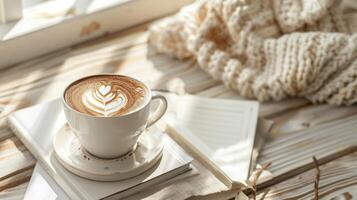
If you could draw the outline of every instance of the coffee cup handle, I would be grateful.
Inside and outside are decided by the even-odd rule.
[[[168,105],[167,100],[164,96],[153,92],[151,101],[158,100],[160,101],[160,104],[156,110],[151,114],[150,114],[147,125],[146,127],[148,128],[149,127],[158,121],[165,113]]]

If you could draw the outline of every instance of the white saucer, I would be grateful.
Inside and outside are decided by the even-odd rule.
[[[152,167],[161,159],[163,147],[162,140],[163,133],[158,128],[154,127],[147,130],[141,135],[135,149],[132,151],[121,157],[113,159],[102,159],[94,156],[89,153],[82,147],[77,138],[72,132],[68,125],[66,123],[60,130],[53,139],[54,151],[57,159],[66,169],[79,176],[89,179],[99,181],[117,181],[130,178],[140,174]]]

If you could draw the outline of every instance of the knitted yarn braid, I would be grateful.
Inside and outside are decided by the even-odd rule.
[[[290,97],[305,97],[315,103],[327,103],[337,105],[349,105],[357,103],[357,1],[353,0],[342,1],[338,0],[205,0],[196,2],[184,8],[176,15],[165,19],[150,27],[149,45],[158,52],[182,59],[192,57],[196,59],[200,67],[215,79],[223,81],[226,86],[236,90],[243,96],[261,101],[274,100],[280,100]]]

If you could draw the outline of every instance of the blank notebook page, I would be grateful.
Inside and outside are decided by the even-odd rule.
[[[258,111],[259,103],[252,101],[231,100],[221,99],[206,98],[188,95],[176,98],[176,111],[168,116],[168,122],[176,128],[181,127],[177,131],[196,148],[212,161],[227,175],[234,181],[245,181],[249,175],[252,152],[253,148],[258,115]]]

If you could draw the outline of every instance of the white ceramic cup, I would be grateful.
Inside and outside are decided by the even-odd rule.
[[[152,92],[147,85],[142,82],[130,77],[130,78],[143,84],[147,90],[147,101],[134,111],[118,116],[111,116],[107,117],[101,116],[95,116],[80,112],[72,108],[65,100],[65,93],[70,84],[65,89],[62,95],[63,109],[69,125],[85,149],[92,154],[98,157],[105,158],[113,158],[118,157],[131,151],[137,142],[140,135],[145,129],[152,125],[162,117],[166,111],[167,107],[167,101],[165,97],[159,94]],[[151,102],[155,100],[161,101],[156,110],[150,113]],[[78,81],[89,77],[84,77],[76,81]],[[116,74],[107,74],[111,76]]]

